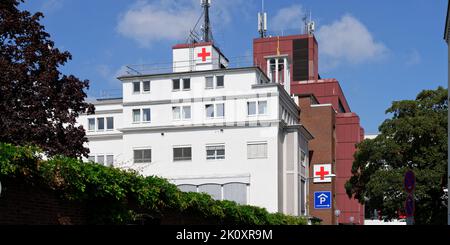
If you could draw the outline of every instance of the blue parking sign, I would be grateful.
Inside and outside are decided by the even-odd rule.
[[[323,191],[321,192],[314,192],[314,208],[317,209],[330,209],[331,207],[332,199],[331,192],[329,191]]]

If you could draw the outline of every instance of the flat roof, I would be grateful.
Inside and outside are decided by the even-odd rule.
[[[270,80],[267,76],[259,67],[255,66],[254,66],[249,67],[231,68],[220,69],[206,70],[198,71],[176,72],[167,73],[153,74],[128,75],[116,77],[120,80],[124,79],[145,78],[154,78],[172,76],[181,76],[193,74],[212,73],[226,72],[243,71],[256,71],[261,73],[266,79],[266,80]]]

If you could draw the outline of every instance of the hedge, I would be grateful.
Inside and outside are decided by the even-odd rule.
[[[131,224],[144,216],[158,220],[170,214],[194,217],[206,224],[270,225],[306,225],[308,220],[304,217],[290,216],[279,213],[269,213],[266,209],[247,205],[240,205],[232,201],[221,201],[213,200],[208,194],[188,192],[181,192],[177,187],[166,180],[155,176],[145,177],[134,171],[107,167],[91,162],[87,163],[80,160],[61,156],[57,156],[47,160],[42,159],[42,152],[35,146],[15,146],[5,143],[0,143],[0,178],[21,178],[35,184],[41,184],[60,194],[61,198],[88,203],[90,211],[94,214],[90,219],[90,223],[97,224]]]

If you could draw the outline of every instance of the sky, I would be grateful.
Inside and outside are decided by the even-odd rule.
[[[366,134],[377,133],[379,125],[388,117],[385,112],[393,101],[412,99],[423,89],[435,89],[439,86],[447,87],[448,73],[447,46],[443,39],[447,6],[447,0],[382,0],[372,1],[350,0],[265,0],[264,9],[268,15],[268,32],[274,35],[302,33],[302,17],[309,13],[316,24],[316,34],[319,44],[319,73],[322,78],[335,78],[339,81],[352,111],[358,113]],[[201,14],[199,0],[27,0],[19,8],[33,12],[42,11],[46,17],[41,21],[58,49],[70,51],[72,58],[61,70],[64,74],[72,74],[82,79],[90,80],[89,98],[121,95],[121,82],[115,78],[124,73],[125,65],[163,63],[171,61],[172,45],[179,43],[184,43],[188,34]],[[257,13],[262,7],[261,0],[212,0],[211,15],[212,30],[215,42],[231,61],[233,57],[252,56],[252,40],[257,37]]]

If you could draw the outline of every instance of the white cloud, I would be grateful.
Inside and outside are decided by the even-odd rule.
[[[305,14],[305,12],[302,6],[298,4],[294,4],[288,7],[280,9],[273,18],[272,20],[268,20],[268,25],[268,29],[276,32],[290,30],[294,30],[301,31],[303,27],[302,20]]]
[[[202,11],[198,0],[156,0],[152,1],[140,0],[135,3],[125,12],[121,14],[116,28],[118,33],[124,36],[136,40],[142,47],[149,47],[153,42],[164,41],[184,41],[200,16]],[[249,5],[244,0],[226,1],[213,1],[210,14],[213,30],[222,28],[232,22],[233,11],[243,11],[242,8],[247,9]],[[201,20],[198,27],[202,24]]]
[[[406,59],[406,63],[404,63],[408,66],[412,66],[415,65],[420,64],[421,60],[421,56],[419,52],[415,49],[414,49],[407,55]]]
[[[357,19],[350,15],[344,15],[340,20],[336,21],[329,25],[321,26],[317,33],[320,50],[321,55],[324,57],[326,66],[331,67],[336,67],[343,63],[358,64],[383,58],[387,55],[388,50],[383,43],[375,41],[373,36],[364,24]]]
[[[148,47],[153,41],[172,40],[180,40],[187,37],[188,32],[194,25],[198,14],[190,3],[186,4],[178,3],[181,1],[171,1],[162,0],[158,1],[153,1],[150,3],[146,1],[139,1],[135,4],[121,16],[116,30],[122,35],[126,37],[131,38],[138,42],[141,46]]]

